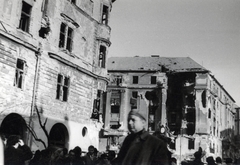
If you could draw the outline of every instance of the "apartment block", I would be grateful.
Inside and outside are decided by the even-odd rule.
[[[217,157],[218,156],[225,158],[229,156],[230,151],[223,147],[225,140],[230,138],[231,134],[234,130],[234,121],[235,115],[234,100],[213,75],[210,71],[200,65],[189,57],[180,57],[176,58],[166,57],[161,57],[154,55],[150,57],[111,57],[108,61],[108,70],[110,78],[110,82],[107,88],[106,112],[104,114],[104,129],[102,138],[106,140],[108,148],[117,151],[123,140],[128,133],[127,124],[127,117],[128,113],[131,109],[138,108],[139,110],[148,112],[147,129],[150,133],[167,137],[167,141],[169,149],[174,157],[180,161],[193,158],[193,154],[201,147],[206,154],[203,159],[209,156]]]
[[[55,145],[70,149],[80,145],[83,151],[87,151],[88,146],[92,145],[99,149],[99,140],[98,136],[103,124],[101,117],[101,111],[103,111],[103,94],[106,90],[108,79],[106,66],[108,50],[111,44],[110,39],[110,34],[109,19],[113,1],[109,0],[42,0],[38,1],[32,0],[24,0],[10,1],[0,0],[1,5],[0,26],[0,75],[1,79],[0,86],[2,93],[0,97],[0,132],[7,137],[13,134],[21,136],[28,145],[30,145],[32,150],[43,149],[48,146]]]

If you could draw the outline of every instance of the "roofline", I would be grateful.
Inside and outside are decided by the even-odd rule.
[[[209,73],[209,74],[216,82],[224,91],[230,98],[231,100],[232,98],[232,100],[235,104],[235,101],[231,96],[225,89],[223,86],[223,85],[220,84],[218,80],[213,76],[215,75],[213,75]]]

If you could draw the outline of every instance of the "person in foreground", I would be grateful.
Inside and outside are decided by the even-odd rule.
[[[136,109],[134,109],[129,112],[128,117],[128,128],[130,132],[130,133],[125,139],[117,157],[114,162],[114,165],[169,165],[168,162],[168,150],[165,142],[158,138],[149,134],[145,129],[147,112],[142,112]]]
[[[4,161],[5,159],[5,165],[24,165],[26,160],[30,160],[31,159],[33,155],[30,149],[27,145],[24,144],[23,140],[18,137],[20,136],[15,135],[11,135],[7,140],[7,146],[5,150],[5,156]]]

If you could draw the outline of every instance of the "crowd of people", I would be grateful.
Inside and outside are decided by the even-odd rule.
[[[90,145],[88,148],[88,152],[84,155],[83,156],[81,147],[77,146],[73,149],[69,150],[69,152],[67,148],[64,148],[55,146],[51,146],[43,150],[38,150],[33,153],[27,145],[25,145],[23,141],[19,136],[15,135],[12,135],[7,138],[6,143],[4,147],[4,164],[7,165],[63,165],[111,165],[116,156],[115,152],[114,151],[110,151],[102,153],[97,150],[94,146]]]
[[[237,158],[234,162],[232,158],[227,158],[224,160],[223,161],[221,157],[216,157],[215,160],[213,156],[209,156],[206,158],[206,162],[204,163],[202,160],[205,153],[203,152],[201,147],[199,147],[198,152],[197,150],[194,154],[194,160],[192,161],[183,161],[179,164],[184,165],[205,165],[203,164],[210,165],[239,165],[240,163],[238,159]]]
[[[82,150],[81,147],[77,146],[75,148],[68,151],[68,149],[55,146],[50,146],[42,151],[38,150],[33,154],[28,146],[24,144],[23,140],[19,137],[15,135],[9,136],[6,142],[4,153],[4,159],[5,165],[175,165],[179,164],[184,165],[202,165],[206,164],[202,162],[202,157],[203,155],[201,147],[194,154],[195,159],[192,161],[187,161],[177,162],[177,158],[171,157],[171,153],[167,147],[167,142],[156,134],[151,135],[145,130],[146,126],[146,112],[142,112],[137,109],[134,109],[129,112],[128,117],[128,128],[130,133],[125,139],[122,145],[118,154],[113,151],[99,152],[94,146],[90,145],[86,154],[82,154]],[[206,159],[207,165],[238,165],[238,162],[233,163],[231,159],[226,159],[226,161],[222,163],[222,159],[218,156],[215,161],[212,156]]]

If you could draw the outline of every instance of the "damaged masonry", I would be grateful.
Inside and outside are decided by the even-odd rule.
[[[188,57],[176,58],[172,58],[160,57],[155,55],[150,57],[111,57],[108,61],[108,71],[110,78],[110,83],[107,88],[107,93],[106,110],[104,118],[105,126],[102,139],[106,138],[107,144],[112,150],[117,149],[116,145],[120,144],[127,133],[127,115],[129,110],[136,108],[143,110],[148,109],[148,125],[146,129],[151,133],[158,132],[166,137],[170,150],[178,160],[193,159],[193,154],[201,146],[205,154],[204,158],[211,156],[229,157],[231,153],[229,149],[224,149],[223,144],[225,139],[232,135],[234,127],[234,114],[235,112],[233,99],[209,71]],[[228,134],[224,133],[227,129]]]

